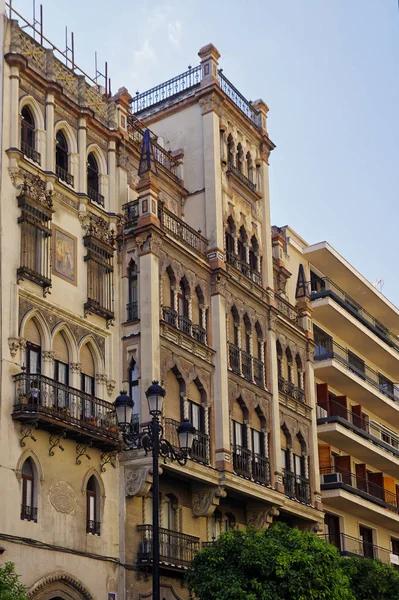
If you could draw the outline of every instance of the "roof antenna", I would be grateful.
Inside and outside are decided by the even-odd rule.
[[[373,285],[378,291],[382,292],[382,290],[384,286],[384,280],[382,279],[377,279],[373,284]]]

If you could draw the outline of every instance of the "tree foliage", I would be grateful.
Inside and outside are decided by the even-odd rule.
[[[349,578],[352,590],[356,600],[394,600],[399,599],[399,572],[390,565],[381,562],[377,560],[357,557],[353,557],[348,559],[342,559],[342,569]]]
[[[19,575],[16,574],[14,570],[14,564],[11,562],[7,562],[4,566],[0,565],[0,600],[27,600],[27,596],[26,587],[19,582]]]
[[[355,600],[350,588],[349,579],[342,568],[342,560],[336,548],[313,534],[305,533],[277,522],[273,527],[261,532],[250,529],[243,531],[236,530],[223,534],[219,539],[196,555],[187,575],[188,588],[201,600]]]

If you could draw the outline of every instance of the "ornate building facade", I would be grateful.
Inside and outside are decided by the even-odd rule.
[[[0,537],[5,559],[14,561],[33,600],[116,598],[130,600],[151,597],[152,481],[150,458],[141,450],[122,452],[112,404],[118,389],[126,388],[135,402],[132,424],[137,430],[149,421],[145,391],[155,378],[167,389],[162,420],[167,439],[177,447],[176,425],[186,417],[197,427],[192,455],[185,467],[162,464],[160,520],[162,595],[166,600],[187,598],[183,573],[197,550],[215,540],[221,532],[250,525],[262,529],[279,520],[307,531],[326,532],[332,544],[356,533],[352,516],[362,494],[330,486],[347,482],[337,476],[344,467],[334,458],[346,452],[358,464],[365,441],[354,447],[332,407],[347,393],[345,408],[366,423],[355,404],[366,383],[343,389],[346,380],[337,380],[332,341],[325,356],[321,335],[339,337],[344,321],[335,323],[324,304],[331,302],[325,276],[334,277],[328,252],[308,245],[289,228],[271,228],[268,177],[269,157],[274,145],[267,134],[267,105],[261,100],[249,103],[219,69],[219,53],[212,44],[199,50],[200,64],[175,78],[132,98],[124,87],[112,96],[39,36],[6,17],[4,48],[4,89],[0,223],[2,311],[0,447],[3,508],[0,517]],[[368,414],[370,424],[387,405],[384,428],[394,415],[395,348],[383,346],[369,327],[356,342],[369,351],[375,370],[379,360],[389,361],[379,375],[379,405]],[[385,489],[394,490],[395,444],[382,437],[379,451],[369,439],[364,462],[381,469]],[[384,527],[372,543],[389,545],[390,522],[398,517],[385,506],[382,518],[361,512],[364,526]],[[368,286],[369,293],[394,324],[398,311]],[[371,411],[372,392],[360,404]],[[376,487],[377,476],[366,476],[367,480]],[[345,373],[353,380],[353,365]],[[322,498],[330,516],[324,517]]]

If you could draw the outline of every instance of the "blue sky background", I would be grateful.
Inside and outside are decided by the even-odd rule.
[[[143,91],[197,64],[199,47],[211,42],[220,50],[223,72],[248,99],[263,98],[269,107],[269,134],[277,146],[271,157],[270,175],[272,222],[278,225],[289,224],[310,243],[327,240],[371,281],[384,280],[383,293],[399,306],[398,216],[399,190],[398,166],[399,162],[399,16],[397,0],[252,0],[249,4],[236,0],[177,0],[111,3],[107,0],[67,0],[42,0],[44,15],[44,34],[63,50],[65,45],[65,24],[75,35],[75,63],[94,76],[94,50],[98,51],[99,64],[108,61],[113,93],[123,85],[133,94],[137,89]],[[32,0],[13,0],[13,7],[32,20]]]

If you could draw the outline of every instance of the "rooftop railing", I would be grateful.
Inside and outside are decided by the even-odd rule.
[[[316,300],[321,298],[330,297],[333,299],[342,307],[390,346],[399,351],[399,338],[372,315],[362,307],[343,290],[327,277],[323,277],[308,283],[310,286],[310,300]]]
[[[251,102],[247,100],[227,78],[223,73],[223,69],[219,69],[218,74],[219,84],[221,88],[226,94],[247,117],[256,125],[258,125],[258,112],[253,106]]]
[[[399,388],[396,386],[382,374],[375,371],[363,362],[360,364],[357,360],[355,363],[353,353],[349,350],[344,348],[332,340],[319,340],[315,348],[315,354],[314,358],[315,362],[319,363],[325,360],[335,359],[346,368],[358,377],[371,385],[381,393],[395,402],[399,402]]]

